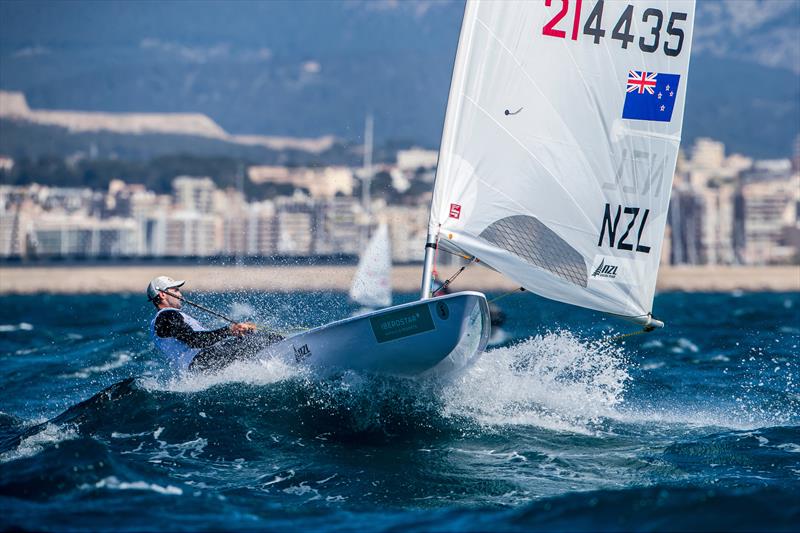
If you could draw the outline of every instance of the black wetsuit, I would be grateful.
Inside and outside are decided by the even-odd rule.
[[[215,330],[207,331],[195,331],[184,321],[183,317],[179,311],[168,309],[159,314],[156,318],[155,323],[155,329],[156,335],[162,338],[173,337],[192,348],[205,348],[213,345],[221,340],[233,335],[228,327],[223,327]]]
[[[202,349],[191,361],[189,369],[193,371],[211,371],[218,370],[238,360],[243,360],[251,358],[260,350],[273,343],[283,339],[281,335],[270,333],[254,333],[241,336],[235,336],[228,327],[207,331],[195,331],[184,320],[180,312],[176,310],[165,310],[156,317],[155,324],[155,332],[158,337],[165,338],[172,337],[192,348]]]

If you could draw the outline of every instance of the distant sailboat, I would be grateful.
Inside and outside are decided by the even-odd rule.
[[[435,252],[438,248],[478,260],[529,290],[547,298],[619,316],[649,329],[664,326],[651,313],[672,182],[681,135],[695,7],[694,0],[629,0],[623,3],[598,0],[493,1],[467,0],[449,96],[428,228],[420,300],[322,326],[289,338],[269,349],[319,368],[346,368],[410,376],[451,371],[469,364],[487,345],[490,313],[484,294],[470,291],[431,297]]]
[[[378,227],[368,244],[360,259],[349,295],[351,300],[357,303],[367,310],[390,306],[392,301],[391,273],[392,255],[388,229],[387,225],[382,223]]]

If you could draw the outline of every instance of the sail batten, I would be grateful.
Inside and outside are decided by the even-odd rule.
[[[429,234],[439,236],[441,245],[475,257],[533,292],[557,300],[626,317],[646,317],[651,311],[672,181],[680,141],[695,7],[693,0],[632,0],[626,3],[564,0],[549,3],[526,1],[485,2],[468,0],[451,84],[430,217]]]

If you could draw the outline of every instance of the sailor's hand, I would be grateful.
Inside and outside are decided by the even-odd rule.
[[[231,332],[236,336],[240,336],[252,333],[256,330],[256,324],[248,322],[241,323],[232,324],[230,327]]]

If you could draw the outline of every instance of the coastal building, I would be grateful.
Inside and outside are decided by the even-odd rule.
[[[353,197],[340,196],[331,198],[319,204],[317,216],[318,222],[316,229],[316,243],[315,250],[317,254],[324,255],[344,254],[353,255],[358,255],[363,246],[362,241],[362,230],[361,217],[363,209],[359,201]]]
[[[413,172],[420,168],[427,169],[436,168],[438,161],[438,150],[430,150],[414,147],[406,150],[399,150],[397,153],[397,168],[402,171],[409,171]]]
[[[0,187],[0,257],[25,257],[28,253],[29,237],[32,233],[33,221],[40,210],[30,199],[19,193],[19,190],[14,191],[10,188],[6,189],[13,195],[6,196]]]
[[[337,195],[352,196],[354,187],[354,174],[352,170],[346,167],[325,167],[321,169],[307,169],[304,175],[306,187],[313,198],[332,198]]]
[[[42,213],[32,224],[30,240],[29,254],[38,257],[74,257],[79,258],[102,257],[128,257],[135,254],[135,234],[137,229],[134,221],[130,219],[113,219],[101,220],[80,214]]]
[[[735,182],[729,181],[716,181],[696,193],[700,199],[701,211],[699,218],[700,234],[700,245],[699,256],[702,264],[717,265],[730,265],[736,263],[736,255],[734,251],[735,218],[734,213],[736,203],[737,189]]]
[[[173,180],[172,184],[174,193],[174,201],[176,209],[195,213],[208,214],[212,212],[214,195],[217,189],[212,179],[208,177],[201,177],[179,176]]]
[[[249,224],[249,220],[245,213],[232,214],[223,215],[221,224],[222,238],[220,253],[227,256],[243,256],[248,255],[247,250]]]
[[[184,256],[199,257],[217,255],[221,249],[222,233],[220,222],[217,216],[189,211],[179,211],[166,218],[164,226],[165,236],[165,247],[160,255],[173,257],[178,256]]]
[[[670,263],[677,265],[685,264],[690,265],[702,264],[704,259],[701,255],[702,233],[702,228],[701,224],[703,209],[700,199],[691,189],[687,182],[679,185],[673,190],[668,213],[668,224],[670,228]]]
[[[339,195],[349,196],[353,194],[355,175],[351,168],[334,166],[319,168],[292,168],[277,166],[250,166],[247,171],[249,179],[255,184],[269,183],[280,185],[290,185],[297,189],[305,189],[313,198],[330,198]]]
[[[240,256],[247,255],[247,236],[248,228],[247,203],[243,192],[232,188],[222,190],[215,190],[213,194],[213,212],[218,217],[221,230],[221,246],[219,253],[228,256]]]
[[[299,256],[307,256],[312,254],[314,241],[314,229],[316,225],[316,210],[313,200],[300,192],[291,197],[280,197],[276,199],[277,244],[276,251],[278,255]]]
[[[13,169],[14,165],[14,159],[10,157],[0,155],[0,172],[9,172]]]
[[[755,265],[787,263],[797,260],[798,250],[794,237],[800,224],[800,174],[796,174],[786,179],[777,179],[753,181],[744,184],[741,189],[743,208],[744,246],[744,259],[746,263]]]
[[[66,188],[42,186],[35,186],[30,190],[32,200],[45,211],[56,211],[66,213],[90,213],[95,203],[97,196],[90,188]]]
[[[253,256],[268,257],[277,254],[278,228],[275,205],[270,201],[264,201],[249,204],[247,211],[247,229],[246,252],[247,256]]]
[[[374,186],[368,210],[354,196],[359,170],[344,167],[296,168],[277,166],[252,166],[246,174],[254,182],[276,186],[263,188],[271,199],[248,203],[242,189],[219,189],[210,177],[178,176],[172,182],[172,194],[160,195],[139,184],[112,179],[106,191],[33,185],[20,187],[0,186],[0,257],[212,257],[216,256],[253,257],[359,254],[371,229],[381,222],[388,223],[394,262],[420,261],[423,257],[432,182],[437,152],[415,148],[398,152],[397,164],[370,165]],[[768,264],[800,261],[800,178],[797,173],[797,152],[794,159],[756,161],[739,154],[726,155],[723,143],[701,138],[685,153],[679,153],[668,216],[667,238],[662,249],[662,261],[674,264]],[[438,254],[441,266],[451,260],[449,254]]]
[[[278,166],[260,165],[258,166],[250,166],[247,170],[248,179],[252,182],[258,184],[264,183],[285,184],[289,184],[301,187],[298,183],[298,174],[295,169],[283,166]]]
[[[401,262],[420,261],[424,259],[424,247],[427,235],[427,226],[430,207],[426,204],[417,206],[387,206],[383,213],[388,226],[392,249],[392,258],[394,262]]]
[[[672,253],[671,251],[672,239],[672,230],[670,225],[665,226],[665,236],[663,241],[662,241],[660,257],[659,258],[660,264],[669,264]]]
[[[709,138],[697,138],[691,150],[692,154],[690,164],[692,169],[696,171],[716,171],[722,168],[725,158],[725,147],[723,143]]]
[[[740,264],[742,260],[743,229],[740,216],[741,206],[740,183],[744,174],[753,170],[754,164],[752,159],[739,154],[726,155],[724,144],[707,138],[699,138],[691,149],[691,158],[687,159],[683,153],[679,154],[668,217],[670,244],[669,261],[674,264],[694,264],[723,265]]]

